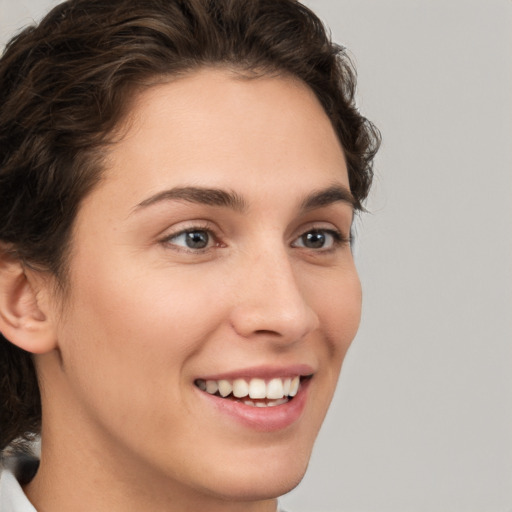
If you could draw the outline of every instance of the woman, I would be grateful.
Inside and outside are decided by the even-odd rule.
[[[343,358],[358,328],[362,295],[350,248],[351,224],[370,188],[372,159],[378,145],[377,131],[354,107],[354,73],[342,49],[331,44],[319,20],[308,9],[292,0],[114,0],[73,0],[59,5],[36,27],[28,28],[10,42],[0,63],[0,250],[1,404],[1,448],[41,434],[40,467],[2,472],[0,502],[6,510],[28,510],[276,511],[276,498],[296,486],[305,472],[315,438],[333,394]]]

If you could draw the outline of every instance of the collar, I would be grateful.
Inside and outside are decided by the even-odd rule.
[[[11,470],[5,469],[0,473],[0,511],[19,512],[37,512],[24,493],[20,484]]]

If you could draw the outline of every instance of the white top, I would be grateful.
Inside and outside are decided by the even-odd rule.
[[[12,472],[8,470],[3,470],[0,474],[0,512],[37,512],[24,493],[20,485]]]

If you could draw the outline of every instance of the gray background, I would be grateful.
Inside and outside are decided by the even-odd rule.
[[[376,182],[368,205],[370,212],[360,224],[357,258],[364,289],[363,324],[346,360],[335,400],[317,443],[308,474],[300,487],[282,499],[285,506],[295,512],[512,512],[512,256],[512,1],[504,0],[308,0],[308,4],[330,25],[335,40],[349,48],[359,71],[359,106],[382,130],[384,143],[376,164]],[[48,0],[0,0],[0,41],[56,3]]]

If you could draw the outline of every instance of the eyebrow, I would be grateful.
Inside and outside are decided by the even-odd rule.
[[[242,213],[248,209],[248,203],[244,198],[235,192],[216,188],[210,188],[191,186],[177,187],[159,192],[137,204],[134,211],[165,201],[180,200],[193,203],[211,206],[224,207],[229,208]],[[299,211],[304,212],[328,206],[338,202],[343,202],[355,209],[356,203],[355,199],[347,187],[340,185],[333,185],[327,188],[312,192],[305,197],[301,203]]]
[[[301,207],[301,211],[308,211],[328,206],[338,202],[342,202],[350,205],[354,210],[356,207],[356,200],[348,188],[342,185],[333,185],[329,187],[309,194],[302,202]]]
[[[144,200],[135,207],[135,210],[149,206],[162,201],[179,200],[194,203],[220,207],[226,207],[239,212],[244,212],[247,208],[247,203],[242,197],[235,192],[214,188],[209,188],[190,186],[185,187],[178,187],[160,192]]]

